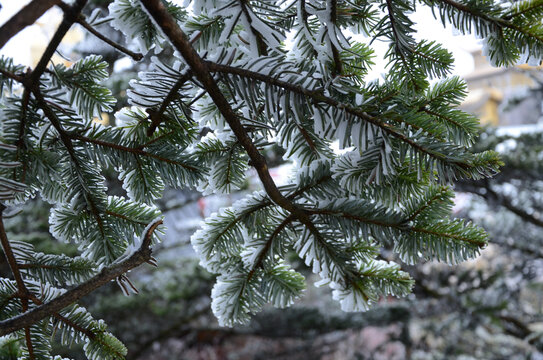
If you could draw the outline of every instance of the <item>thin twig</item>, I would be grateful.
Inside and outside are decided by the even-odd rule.
[[[0,75],[2,75],[2,76],[16,81],[22,83],[24,82],[24,76],[15,74],[7,71],[1,68],[0,69]]]
[[[113,41],[98,31],[90,24],[86,20],[85,16],[80,13],[75,22],[78,23],[89,32],[99,39],[116,49],[125,54],[129,56],[136,61],[140,61],[144,56],[143,54],[131,51],[131,50]],[[64,11],[69,11],[70,7],[66,4],[60,2],[59,7]]]
[[[83,8],[86,4],[88,0],[76,0],[75,4],[64,11],[64,16],[62,21],[52,38],[35,68],[30,77],[30,83],[32,87],[37,86],[40,77],[46,69],[49,62],[64,37],[73,24],[77,19]]]

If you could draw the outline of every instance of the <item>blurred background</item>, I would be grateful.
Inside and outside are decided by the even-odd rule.
[[[367,313],[343,313],[332,299],[327,289],[309,285],[304,298],[289,309],[279,310],[270,307],[255,316],[250,325],[220,329],[210,310],[210,293],[215,277],[199,267],[189,240],[202,219],[261,187],[255,174],[249,172],[244,190],[225,196],[203,196],[195,190],[168,190],[157,204],[163,211],[167,228],[163,241],[153,252],[159,263],[159,269],[143,266],[129,274],[140,295],[124,296],[116,285],[106,286],[84,299],[83,304],[98,318],[102,318],[129,349],[129,359],[147,360],[186,359],[464,359],[543,359],[543,68],[521,65],[509,68],[492,68],[481,53],[478,39],[468,36],[458,36],[435,21],[428,10],[414,15],[420,37],[443,42],[457,58],[454,73],[465,77],[470,92],[461,108],[479,116],[484,126],[475,150],[493,149],[500,152],[506,165],[498,176],[490,180],[460,182],[455,186],[458,193],[453,215],[481,224],[491,234],[491,243],[477,259],[455,267],[432,262],[403,267],[417,280],[413,294],[403,299],[386,298]],[[109,84],[118,100],[116,111],[127,104],[126,89],[130,80],[146,67],[146,61],[135,63],[75,26],[65,38],[53,61],[66,63],[92,53],[99,53],[111,64]],[[32,242],[40,252],[78,254],[74,245],[56,242],[49,233],[49,205],[38,198],[25,205],[22,213],[8,221],[9,239]],[[29,67],[36,63],[61,19],[61,12],[53,8],[37,22],[9,42],[0,52]],[[284,182],[290,174],[290,165],[283,162],[280,148],[266,154],[274,177],[278,183]],[[0,25],[29,1],[0,0]],[[385,70],[382,59],[387,44],[376,43],[377,65],[369,77],[378,78]],[[108,177],[110,193],[123,195],[124,191],[112,170]],[[126,42],[121,34],[104,24],[97,28],[118,43]],[[81,349],[64,350],[59,347],[56,353],[82,360]],[[95,0],[90,2],[107,14],[108,0]],[[303,262],[292,259],[296,267],[313,282],[310,271],[305,271]],[[0,257],[0,276],[9,274],[5,258]],[[103,115],[102,123],[114,125],[113,113]],[[393,259],[395,255],[383,249],[382,257]],[[166,51],[158,55],[166,60],[172,55]]]

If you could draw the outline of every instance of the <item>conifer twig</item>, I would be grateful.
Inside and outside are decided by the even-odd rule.
[[[155,159],[159,161],[180,166],[188,170],[193,171],[197,170],[195,167],[173,160],[145,151],[139,148],[135,148],[123,146],[118,144],[112,143],[97,139],[94,139],[80,135],[76,134],[67,135],[71,138],[85,142],[126,152]]]

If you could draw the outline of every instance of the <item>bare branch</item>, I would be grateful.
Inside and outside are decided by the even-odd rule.
[[[43,15],[48,10],[55,5],[59,4],[62,0],[33,0],[5,23],[0,29],[0,49],[12,38],[26,27],[31,25]]]

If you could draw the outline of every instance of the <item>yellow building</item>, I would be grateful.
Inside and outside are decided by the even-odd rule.
[[[474,60],[474,71],[465,77],[468,87],[468,94],[461,108],[478,116],[483,124],[500,125],[500,126],[530,124],[537,123],[542,117],[543,94],[536,92],[530,93],[529,89],[543,86],[534,79],[543,74],[543,66],[535,67],[524,65],[505,68],[492,67],[480,51],[472,52]]]

